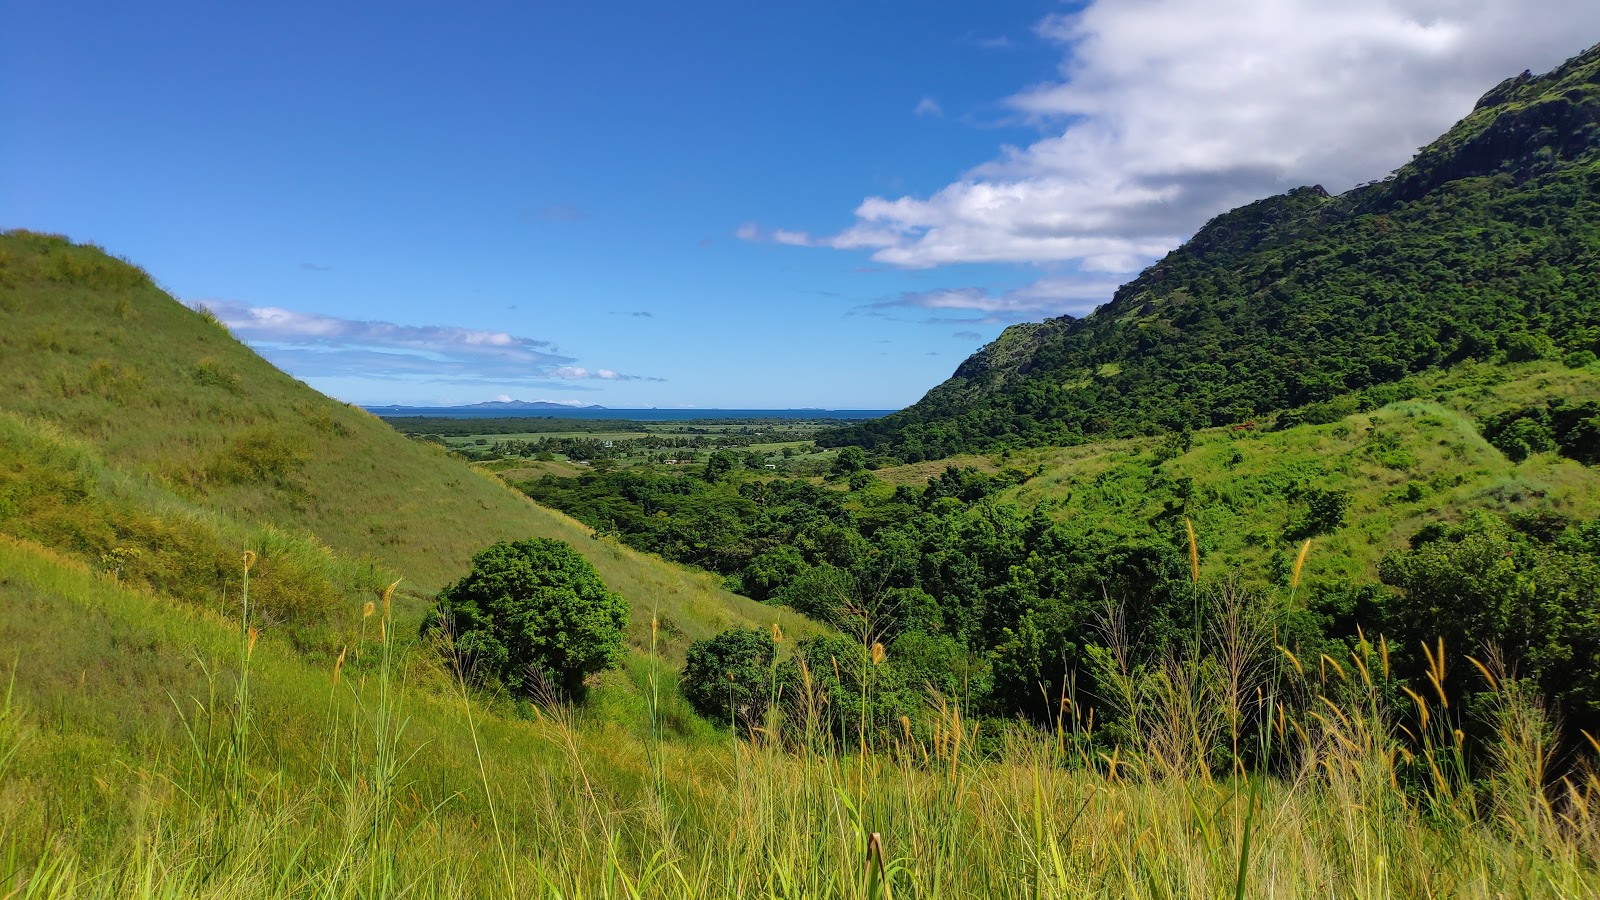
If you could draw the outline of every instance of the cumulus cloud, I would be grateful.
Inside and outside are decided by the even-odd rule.
[[[560,354],[552,342],[493,331],[446,326],[413,326],[381,321],[347,319],[274,307],[261,307],[225,301],[205,300],[196,303],[214,313],[231,331],[285,371],[300,377],[416,378],[453,383],[511,383],[536,382],[563,389],[558,382],[590,379],[610,381],[660,380],[622,374],[610,369],[577,367],[575,358]]]
[[[577,380],[594,379],[610,381],[644,381],[661,382],[665,379],[645,376],[626,375],[606,368],[599,368],[591,370],[584,367],[570,366],[561,366],[549,371],[549,376],[565,380]]]
[[[791,233],[789,243],[871,251],[874,261],[912,269],[959,263],[1063,264],[1088,272],[1131,273],[1173,248],[1216,213],[1297,185],[1319,183],[1336,192],[1387,174],[1470,110],[1477,97],[1502,79],[1528,68],[1543,71],[1580,51],[1600,33],[1600,4],[1587,0],[1093,0],[1077,11],[1045,18],[1036,31],[1064,54],[1057,77],[1008,98],[1014,112],[1047,132],[1030,146],[1010,147],[929,196],[869,197],[855,211],[855,224],[832,236]]]

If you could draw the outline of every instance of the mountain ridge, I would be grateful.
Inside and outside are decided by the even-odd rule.
[[[1122,436],[1241,422],[1343,393],[1397,383],[1410,374],[1469,358],[1537,355],[1600,349],[1600,311],[1592,299],[1600,282],[1600,164],[1600,49],[1599,44],[1540,77],[1524,73],[1489,89],[1473,111],[1387,178],[1335,195],[1311,185],[1248,204],[1214,217],[1190,239],[1117,290],[1112,300],[1081,319],[1063,317],[1009,327],[913,406],[877,422],[841,429],[820,438],[827,446],[858,445],[909,461],[995,448],[1080,443],[1097,436]]]

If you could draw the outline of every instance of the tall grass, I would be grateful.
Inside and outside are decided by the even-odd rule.
[[[1492,757],[1472,767],[1460,734],[1461,704],[1444,693],[1444,667],[1475,665],[1434,644],[1422,691],[1394,680],[1382,640],[1310,662],[1274,645],[1270,601],[1224,590],[1209,596],[1196,658],[1139,660],[1108,628],[1114,702],[1062,693],[1061,714],[1049,729],[1015,724],[988,735],[953,699],[932,697],[922,720],[841,742],[827,709],[787,697],[749,740],[682,743],[653,725],[640,737],[551,701],[520,721],[479,706],[458,670],[453,688],[397,655],[390,605],[377,598],[348,652],[319,676],[266,643],[253,647],[243,590],[238,615],[206,627],[220,664],[208,665],[199,696],[179,696],[192,724],[186,744],[153,747],[100,796],[96,827],[67,825],[56,797],[82,797],[83,773],[42,770],[29,744],[65,726],[9,691],[0,719],[0,811],[0,895],[48,897],[1232,897],[1586,897],[1600,892],[1600,791],[1593,745],[1578,758],[1554,759],[1554,726],[1527,689],[1490,658],[1476,665],[1491,696]],[[96,598],[148,615],[154,599],[85,574]],[[1124,739],[1105,752],[1091,705],[1123,720]],[[274,741],[274,732],[302,722],[321,740]],[[323,686],[319,695],[275,690],[284,681]]]

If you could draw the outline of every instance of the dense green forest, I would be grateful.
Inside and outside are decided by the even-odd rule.
[[[561,509],[634,547],[719,572],[734,590],[832,624],[843,636],[819,636],[800,648],[816,662],[855,658],[876,643],[887,651],[876,666],[811,666],[842,697],[870,693],[872,705],[835,722],[847,739],[866,714],[877,729],[918,713],[929,686],[990,716],[1048,722],[1070,686],[1088,697],[1104,695],[1112,633],[1123,634],[1139,666],[1183,654],[1220,607],[1249,596],[1271,608],[1277,642],[1313,659],[1344,656],[1370,634],[1392,642],[1396,668],[1414,674],[1423,666],[1420,644],[1443,637],[1451,646],[1495,647],[1553,702],[1569,725],[1593,732],[1600,723],[1600,520],[1581,520],[1547,509],[1472,513],[1456,524],[1434,521],[1380,560],[1377,578],[1321,578],[1302,585],[1300,561],[1231,573],[1226,584],[1200,581],[1181,502],[1169,503],[1168,515],[1134,538],[1059,521],[1048,501],[1027,508],[994,496],[1030,477],[1016,468],[992,474],[951,466],[919,488],[890,485],[842,459],[832,485],[796,479],[616,472],[524,482],[520,487],[538,502]],[[1283,537],[1312,542],[1346,525],[1351,494],[1288,481],[1280,486],[1303,512]],[[706,697],[711,718],[728,718],[719,698],[731,691],[757,695],[759,684],[698,686],[692,671],[685,675],[685,692]],[[748,670],[765,678],[761,666],[726,658],[707,678]],[[752,639],[723,636],[748,656]],[[1450,688],[1465,691],[1469,681],[1459,671]],[[716,649],[705,643],[688,658]]]
[[[1334,197],[1317,187],[1299,189],[1218,216],[1183,246],[1118,290],[1113,301],[1082,319],[1063,318],[1011,327],[915,405],[882,419],[842,428],[818,439],[825,446],[855,445],[910,461],[1002,447],[1071,445],[1104,438],[1239,422],[1399,380],[1409,374],[1465,360],[1590,359],[1600,344],[1600,55],[1593,49],[1545,76],[1512,78],[1487,94],[1473,113],[1388,179]]]

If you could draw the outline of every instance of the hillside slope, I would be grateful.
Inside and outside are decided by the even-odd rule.
[[[346,595],[389,574],[428,594],[465,572],[471,554],[497,540],[541,536],[569,541],[594,563],[608,584],[632,602],[635,645],[647,643],[651,610],[662,610],[672,647],[736,624],[768,624],[776,618],[803,630],[804,620],[723,591],[714,579],[594,538],[585,526],[530,501],[434,448],[408,440],[366,412],[325,397],[267,363],[210,318],[176,302],[137,267],[59,237],[12,231],[0,236],[0,412],[0,533],[18,534],[97,563],[119,548],[170,570],[177,536],[210,530],[206,560],[217,559],[222,547],[270,527],[302,543],[306,560],[323,544],[348,572],[329,581]],[[358,610],[364,595],[343,605]]]
[[[1502,514],[1590,520],[1600,516],[1600,469],[1549,451],[1516,462],[1483,438],[1482,423],[1510,410],[1538,407],[1552,400],[1575,407],[1600,400],[1600,365],[1574,369],[1536,362],[1502,366],[1467,364],[1418,383],[1417,397],[1292,428],[1214,428],[1197,431],[1185,450],[1159,438],[1134,438],[1011,452],[1007,457],[973,455],[880,469],[874,474],[891,486],[921,488],[950,464],[993,473],[1007,467],[1040,474],[992,496],[1028,510],[1044,504],[1052,517],[1074,533],[1134,540],[1157,534],[1182,543],[1185,517],[1195,524],[1205,571],[1219,577],[1268,583],[1282,577],[1297,548],[1296,525],[1307,513],[1306,490],[1337,491],[1349,497],[1345,524],[1317,537],[1317,548],[1306,560],[1303,580],[1310,585],[1353,579],[1376,580],[1379,561],[1433,522],[1461,522],[1477,509]]]
[[[1388,179],[1335,197],[1318,187],[1302,187],[1220,215],[1179,248],[1117,291],[1114,300],[1082,319],[1063,318],[1015,326],[960,365],[952,377],[905,411],[823,436],[829,446],[860,445],[913,461],[996,447],[1076,444],[1093,439],[1240,422],[1466,359],[1526,359],[1600,349],[1600,69],[1600,45],[1544,76],[1511,78],[1486,94],[1472,113]]]

